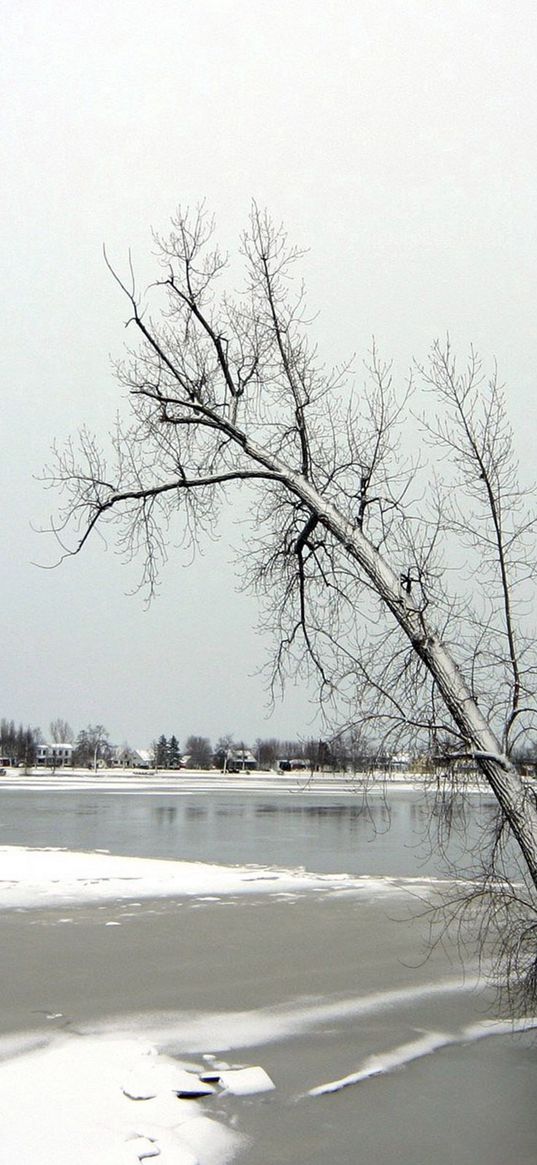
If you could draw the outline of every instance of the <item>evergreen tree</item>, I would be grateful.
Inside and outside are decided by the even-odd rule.
[[[162,769],[168,768],[169,757],[168,752],[168,742],[165,735],[161,735],[156,743],[155,756],[155,768]]]
[[[172,735],[168,744],[168,767],[172,769],[180,768],[181,756],[179,748],[179,743],[175,735]]]

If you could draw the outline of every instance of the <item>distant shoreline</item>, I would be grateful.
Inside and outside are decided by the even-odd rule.
[[[430,774],[411,772],[331,773],[277,772],[269,770],[229,774],[214,770],[148,770],[111,768],[94,771],[83,768],[52,769],[40,767],[27,770],[19,768],[7,768],[0,776],[0,789],[20,790],[45,788],[52,789],[103,790],[122,792],[153,791],[174,793],[188,793],[233,792],[309,794],[359,795],[382,794],[386,792],[435,791],[436,783]],[[472,774],[471,780],[465,781],[459,778],[457,790],[466,794],[481,794],[490,792],[487,783]],[[442,787],[439,776],[438,787]]]

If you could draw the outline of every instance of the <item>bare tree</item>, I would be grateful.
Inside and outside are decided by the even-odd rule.
[[[60,718],[58,718],[50,722],[50,731],[51,741],[55,743],[73,743],[75,738],[73,730],[67,721]]]
[[[90,768],[97,769],[100,763],[108,764],[110,757],[110,746],[108,740],[108,733],[104,725],[89,725],[86,729],[82,729],[77,736],[73,758],[74,764]]]
[[[129,398],[130,416],[112,435],[109,460],[86,430],[78,442],[56,452],[48,480],[64,492],[64,504],[55,531],[66,554],[79,553],[97,526],[116,524],[119,545],[127,557],[142,553],[142,585],[151,593],[167,548],[169,525],[181,516],[184,543],[193,543],[231,501],[233,490],[249,489],[256,516],[248,547],[249,581],[261,598],[264,624],[278,633],[271,680],[274,687],[302,669],[316,674],[324,713],[374,732],[382,749],[406,735],[416,750],[449,738],[451,753],[475,763],[497,797],[503,834],[515,837],[534,894],[537,884],[537,810],[534,791],[522,780],[510,756],[535,724],[533,640],[526,620],[535,581],[535,525],[520,487],[502,390],[495,375],[485,380],[475,354],[460,373],[448,345],[434,344],[429,361],[397,393],[390,369],[372,348],[362,391],[354,391],[347,366],[327,373],[310,342],[303,287],[292,280],[300,253],[288,245],[285,233],[254,205],[241,246],[246,278],[242,295],[231,297],[222,286],[227,261],[212,243],[213,225],[203,212],[176,216],[168,237],[155,236],[162,272],[145,297],[138,293],[131,265],[128,281],[111,271],[129,303],[129,325],[138,338],[116,370]],[[418,420],[405,437],[412,391],[420,381],[431,395],[417,456]]]
[[[276,738],[271,738],[265,739],[257,738],[255,746],[255,750],[258,763],[261,769],[274,769],[278,760],[283,754],[281,742]]]
[[[185,754],[188,758],[188,767],[195,769],[208,769],[212,766],[213,752],[209,739],[198,735],[190,735],[185,742]]]
[[[229,733],[219,738],[216,744],[212,760],[215,767],[222,771],[226,771],[230,751],[234,748],[233,736]]]

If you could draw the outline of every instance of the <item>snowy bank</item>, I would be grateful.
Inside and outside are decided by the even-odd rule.
[[[185,1077],[199,1083],[198,1078],[175,1061],[135,1038],[79,1038],[75,1036],[55,1040],[47,1047],[20,1054],[14,1059],[0,1063],[0,1092],[2,1096],[2,1160],[25,1165],[70,1165],[76,1159],[78,1165],[133,1165],[156,1156],[163,1165],[223,1165],[232,1160],[244,1138],[203,1111],[203,1102],[183,1098]],[[135,1096],[129,1084],[135,1074],[146,1082],[141,1095]]]

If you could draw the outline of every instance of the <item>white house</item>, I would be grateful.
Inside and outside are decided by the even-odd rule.
[[[257,761],[252,751],[248,749],[231,749],[228,754],[227,758],[226,767],[227,771],[231,772],[252,771],[257,769]]]
[[[72,765],[72,760],[74,745],[68,742],[60,743],[48,743],[38,745],[36,751],[36,764],[40,766],[54,768],[64,767]]]
[[[152,767],[152,756],[149,750],[141,749],[134,749],[128,746],[123,746],[113,750],[112,759],[112,764],[123,768],[136,769],[148,769]]]

